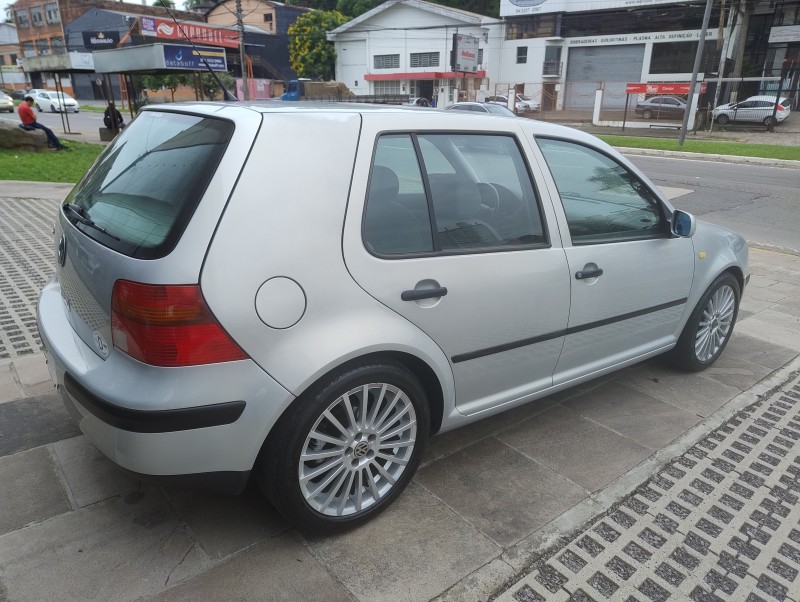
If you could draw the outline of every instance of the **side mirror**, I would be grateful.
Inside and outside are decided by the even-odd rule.
[[[671,229],[674,236],[681,237],[685,237],[689,238],[693,236],[696,228],[696,222],[695,218],[692,214],[679,210],[675,210],[672,216]]]

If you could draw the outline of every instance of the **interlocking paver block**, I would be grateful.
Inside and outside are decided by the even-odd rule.
[[[635,573],[636,569],[632,566],[617,556],[614,556],[605,566],[622,579],[626,581]]]
[[[669,596],[669,592],[651,579],[647,577],[639,587],[639,591],[643,593],[646,597],[648,599],[654,602],[665,602]]]
[[[546,602],[545,598],[538,594],[528,585],[524,585],[513,594],[513,598],[518,602]]]
[[[614,594],[619,588],[619,586],[601,572],[597,572],[588,579],[588,583],[605,597],[607,598]]]

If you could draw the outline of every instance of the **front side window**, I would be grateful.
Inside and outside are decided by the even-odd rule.
[[[164,256],[174,247],[200,200],[223,155],[234,130],[233,124],[223,120],[185,114],[144,111],[108,147],[79,184],[67,197],[65,202],[75,204],[84,216],[109,232],[110,236],[96,229],[78,225],[84,233],[105,245],[134,258],[151,259]],[[67,217],[74,221],[73,213],[65,210]]]
[[[563,204],[571,237],[574,244],[600,243],[639,238],[649,238],[662,235],[665,231],[660,202],[651,190],[634,174],[611,158],[589,147],[566,141],[541,138],[537,140],[556,184]]]
[[[367,248],[378,255],[433,253],[455,253],[506,250],[547,244],[538,200],[522,155],[514,137],[505,135],[452,134],[394,134],[382,136],[377,143],[365,212],[364,237]]]

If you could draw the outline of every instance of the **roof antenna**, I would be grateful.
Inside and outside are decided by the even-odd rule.
[[[206,68],[223,92],[224,101],[238,101],[238,98],[231,93],[224,85],[215,72],[213,71],[203,55],[197,48],[189,36],[187,36],[183,28],[174,16],[168,7],[164,3],[161,7],[165,8],[170,17],[178,28],[181,34],[190,44],[202,61]]]

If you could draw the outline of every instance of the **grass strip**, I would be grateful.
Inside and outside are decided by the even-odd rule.
[[[101,145],[70,141],[64,142],[70,150],[59,152],[51,150],[37,153],[12,150],[0,149],[0,179],[23,181],[76,183],[105,147]]]
[[[756,144],[729,142],[686,140],[683,147],[679,146],[675,139],[606,135],[598,135],[603,140],[614,147],[622,147],[685,152],[703,154],[713,154],[787,160],[800,160],[800,148],[791,146]]]

